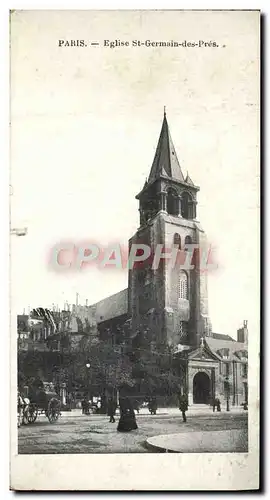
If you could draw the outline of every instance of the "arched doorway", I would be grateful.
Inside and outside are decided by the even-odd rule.
[[[209,404],[210,400],[210,377],[204,372],[199,372],[194,376],[193,383],[193,403],[196,404]]]

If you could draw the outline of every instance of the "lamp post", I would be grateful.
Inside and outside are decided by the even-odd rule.
[[[86,366],[87,372],[87,381],[88,397],[88,402],[90,399],[90,370],[91,366],[90,362],[87,362],[85,366]]]
[[[227,376],[225,380],[226,382],[226,411],[230,411],[229,402],[229,395],[230,397],[229,390],[229,381]]]

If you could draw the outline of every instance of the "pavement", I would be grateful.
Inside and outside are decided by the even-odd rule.
[[[204,405],[193,405],[195,406],[190,406],[187,412],[188,416],[201,414],[202,415],[207,415],[210,413],[218,413],[216,414],[222,413],[231,414],[238,413],[236,414],[242,413],[247,414],[247,410],[243,410],[243,407],[237,406],[231,407],[229,412],[227,412],[225,406],[221,408],[221,412],[213,412],[212,406]],[[179,408],[175,407],[170,407],[168,408],[160,408],[157,410],[156,417],[161,416],[177,416],[181,415]],[[81,409],[73,409],[70,411],[63,411],[62,415],[66,417],[84,417]],[[136,418],[143,416],[150,415],[148,408],[141,408],[138,414],[135,410]],[[116,416],[119,416],[119,409],[116,410]]]
[[[188,433],[180,433],[155,436],[147,439],[146,444],[152,451],[159,452],[195,453],[203,453],[208,452],[212,453],[243,452],[248,452],[248,429],[229,429],[231,430],[209,431],[204,431]]]
[[[138,429],[129,433],[117,433],[118,414],[115,424],[109,423],[109,418],[105,415],[82,415],[81,410],[76,410],[69,412],[63,412],[58,421],[51,425],[44,415],[38,416],[36,423],[21,426],[18,430],[18,453],[23,454],[95,453],[160,453],[172,448],[168,443],[176,440],[179,434],[183,434],[182,442],[188,443],[189,452],[193,452],[194,439],[190,436],[207,432],[212,433],[229,430],[246,430],[247,437],[248,419],[248,412],[235,411],[227,412],[214,412],[209,409],[197,411],[197,413],[187,412],[187,422],[183,423],[180,411],[176,409],[169,409],[165,415],[165,409],[159,409],[157,415],[151,416],[147,410],[136,415]],[[228,435],[223,433],[214,435],[222,447],[222,451],[226,449],[226,442],[228,442]],[[150,446],[147,440],[162,437],[162,442],[154,440]],[[247,441],[243,441],[243,452],[247,447]],[[231,434],[231,441],[237,438]],[[168,436],[168,442],[163,441]],[[183,452],[183,447],[179,450]]]

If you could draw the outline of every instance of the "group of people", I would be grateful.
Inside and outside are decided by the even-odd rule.
[[[132,403],[131,399],[127,397],[123,397],[119,399],[120,414],[120,418],[118,424],[117,430],[120,432],[128,432],[138,428]],[[182,414],[183,422],[187,422],[186,413],[188,409],[188,397],[184,394],[179,396],[179,408]],[[117,406],[116,402],[111,397],[108,402],[108,415],[110,418],[109,422],[115,423],[115,414]],[[153,397],[149,399],[148,408],[151,415],[156,415],[157,409],[157,399]]]
[[[138,428],[136,421],[135,414],[131,400],[127,397],[120,397],[119,402],[120,414],[120,418],[118,424],[117,430],[120,432],[128,432]],[[109,421],[111,423],[115,423],[115,415],[117,407],[116,399],[109,397],[107,404],[107,413],[110,418]],[[89,416],[91,404],[86,397],[81,401],[82,413]]]
[[[124,396],[126,397],[120,397],[119,400],[120,417],[118,422],[117,431],[122,432],[128,432],[134,430],[138,428],[137,424],[133,405],[130,397]],[[117,407],[116,399],[109,397],[107,404],[107,413],[110,419],[109,420],[110,423],[115,423],[115,415]],[[179,396],[179,408],[182,414],[183,422],[186,422],[186,412],[188,409],[188,397],[184,394]],[[151,397],[148,404],[148,408],[151,415],[156,415],[157,409],[157,401],[155,397]],[[82,402],[82,410],[84,414],[89,414],[90,403],[85,398]]]
[[[134,409],[135,408],[139,414],[139,409],[138,405],[133,405],[131,399],[127,397],[123,397],[119,399],[120,417],[117,429],[118,431],[123,432],[133,430],[138,428],[137,426]],[[116,401],[112,398],[108,399],[107,413],[110,418],[109,422],[114,424],[115,420],[115,415],[117,407]],[[148,408],[151,415],[156,415],[157,409],[157,401],[155,397],[149,398]]]
[[[89,401],[87,397],[84,397],[81,402],[82,414],[88,415],[90,414],[90,410],[91,408],[92,412],[97,413],[100,411],[101,407],[101,400],[99,399],[96,400],[98,401]]]

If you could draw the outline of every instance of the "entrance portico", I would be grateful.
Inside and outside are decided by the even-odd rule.
[[[218,376],[219,374],[219,360],[203,343],[200,347],[193,351],[191,351],[188,357],[188,375],[187,379],[188,383],[188,399],[189,405],[203,404],[210,405],[216,396]]]

